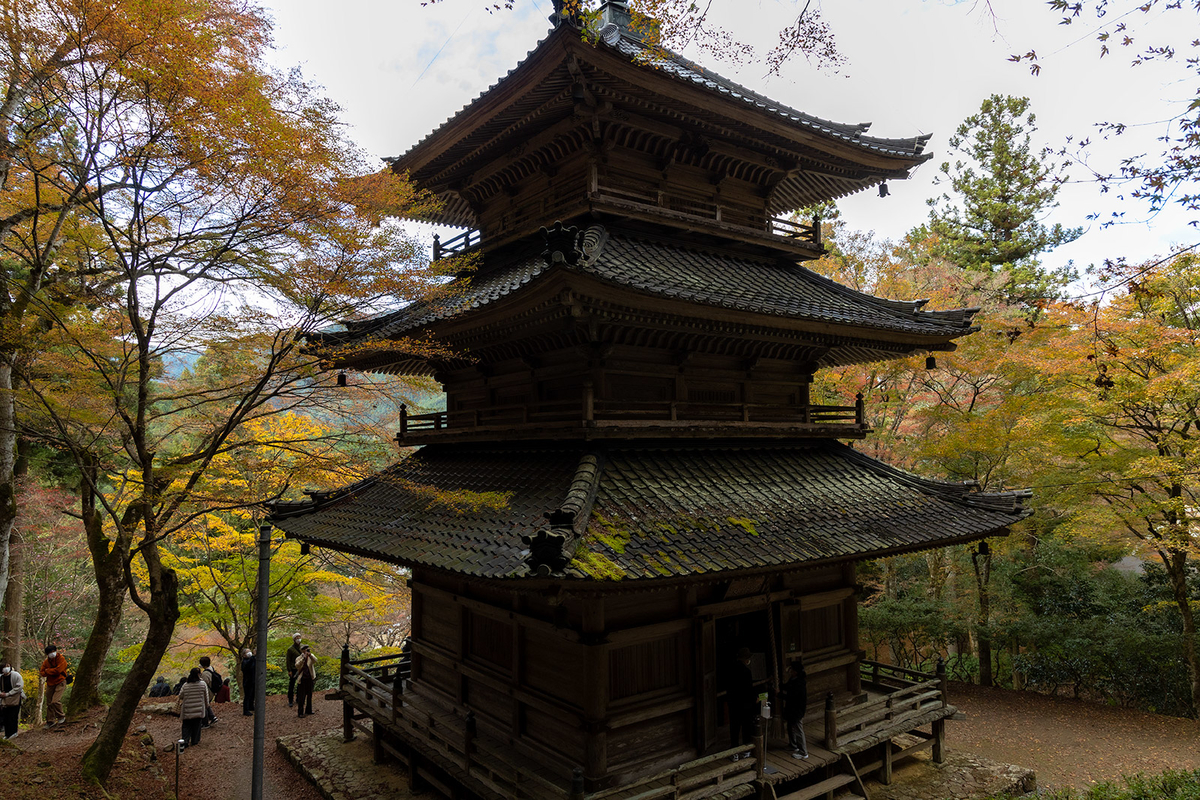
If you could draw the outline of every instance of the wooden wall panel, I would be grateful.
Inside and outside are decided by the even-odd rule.
[[[497,691],[492,687],[473,679],[468,678],[465,682],[466,686],[464,702],[480,716],[485,718],[494,725],[502,730],[511,731],[513,719],[513,700],[505,694]]]
[[[581,728],[560,716],[549,714],[526,705],[523,710],[523,728],[522,733],[524,737],[562,756],[563,772],[569,773],[573,767],[583,765],[585,757],[585,733]]]
[[[681,686],[680,636],[672,636],[615,648],[609,651],[609,694],[611,701],[616,702],[644,694]]]
[[[521,666],[522,684],[534,690],[564,701],[575,708],[582,708],[585,700],[586,647],[550,633],[524,628],[521,632],[522,640],[521,653],[523,662]]]
[[[457,651],[461,641],[461,609],[457,604],[445,601],[438,597],[425,597],[421,610],[422,618],[421,639],[432,643],[451,651]]]
[[[693,753],[690,711],[681,711],[612,730],[608,733],[607,740],[608,765],[610,773],[639,763],[677,755],[682,759]]]
[[[432,658],[424,658],[422,662],[422,669],[420,679],[421,686],[427,686],[438,690],[453,698],[457,697],[460,679],[459,674],[448,666]]]
[[[511,622],[474,612],[467,611],[468,626],[467,655],[470,660],[482,662],[490,667],[501,670],[506,673],[511,673],[513,658],[513,639]]]

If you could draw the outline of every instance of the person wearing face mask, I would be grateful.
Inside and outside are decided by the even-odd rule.
[[[22,676],[7,663],[3,661],[0,665],[0,711],[3,721],[5,739],[15,738],[18,734],[18,726],[21,704],[24,697]]]
[[[57,647],[53,644],[45,647],[46,658],[42,663],[39,672],[40,676],[45,679],[47,695],[47,720],[46,727],[51,727],[65,723],[66,719],[61,702],[66,688],[69,669],[66,658],[58,652]]]
[[[243,704],[243,714],[248,717],[254,713],[254,700],[256,680],[256,659],[252,649],[246,648],[243,652],[243,656],[241,664],[242,674]]]

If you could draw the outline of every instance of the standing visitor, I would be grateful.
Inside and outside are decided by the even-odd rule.
[[[215,697],[217,692],[220,688],[222,682],[221,677],[211,666],[211,659],[207,656],[202,656],[199,660],[201,681],[204,682],[209,692],[209,697]],[[202,726],[206,728],[219,721],[218,720],[210,705]]]
[[[201,727],[208,714],[210,697],[208,688],[201,678],[201,671],[198,667],[192,669],[179,693],[177,704],[182,723],[181,739],[184,743],[183,747],[199,744],[201,736]]]
[[[301,654],[301,633],[294,633],[292,637],[293,643],[286,652],[285,665],[289,677],[288,694],[288,706],[293,708],[295,693],[295,689],[298,675],[296,667],[296,662]]]
[[[8,662],[2,662],[0,666],[0,711],[2,715],[5,739],[14,739],[18,734],[19,717],[22,701],[24,697],[22,677],[18,671],[12,669]]]
[[[68,682],[69,668],[66,658],[58,652],[56,645],[51,644],[46,646],[44,650],[46,657],[39,670],[39,675],[45,680],[47,695],[47,720],[46,727],[51,727],[63,724],[66,720],[62,705],[62,699]]]
[[[757,696],[750,667],[751,651],[745,646],[738,650],[735,662],[731,670],[727,694],[730,714],[730,741],[731,747],[752,743],[757,709]],[[733,761],[740,757],[751,758],[751,754],[733,755]]]
[[[243,697],[243,715],[248,716],[254,714],[254,697],[256,689],[256,659],[253,651],[248,648],[244,650],[241,664]]]
[[[298,718],[313,713],[312,704],[312,698],[314,690],[316,674],[316,657],[311,653],[309,645],[301,645],[301,653],[296,662],[296,667],[298,674],[298,689],[297,702]]]
[[[789,742],[793,749],[792,758],[805,759],[809,758],[804,727],[804,718],[808,700],[806,674],[803,663],[798,661],[788,666],[788,678],[782,688],[784,703],[783,715],[786,724]]]

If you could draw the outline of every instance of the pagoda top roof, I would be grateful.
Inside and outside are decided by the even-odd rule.
[[[572,90],[577,81],[589,79],[604,87],[623,87],[628,96],[655,100],[654,106],[669,118],[745,142],[767,144],[779,157],[779,171],[786,174],[776,188],[771,205],[773,213],[783,213],[866,189],[884,180],[906,178],[909,170],[933,156],[923,152],[931,134],[901,138],[868,136],[871,123],[839,123],[797,110],[718,74],[666,48],[647,44],[641,35],[622,26],[606,26],[610,34],[587,42],[576,25],[566,21],[554,28],[520,63],[407,151],[386,161],[398,172],[408,172],[421,187],[445,193],[484,155],[503,156],[527,143],[530,134],[572,114]],[[471,228],[470,211],[457,207],[454,197],[443,196],[447,206],[436,221]],[[814,158],[839,166],[835,171],[801,169],[800,157]],[[860,169],[854,176],[840,171],[849,165]]]
[[[894,357],[898,354],[877,352],[868,342],[904,337],[917,349],[952,349],[948,342],[978,329],[972,323],[977,309],[924,311],[925,300],[899,301],[881,299],[853,290],[785,258],[755,257],[717,248],[708,249],[646,234],[631,233],[594,225],[574,235],[574,250],[557,261],[550,244],[535,244],[496,269],[486,266],[493,254],[484,254],[485,270],[466,281],[462,291],[365,320],[346,322],[345,328],[323,334],[324,345],[360,347],[412,335],[430,325],[464,316],[525,292],[532,292],[556,275],[585,277],[647,297],[685,302],[717,312],[728,310],[777,318],[781,325],[837,326],[863,340],[860,353],[847,343],[840,354],[832,352],[821,362],[824,366]],[[692,316],[703,317],[699,307]]]
[[[998,534],[1030,513],[1025,504],[1031,492],[980,493],[969,486],[923,479],[889,466],[832,440],[801,445],[751,446],[706,444],[465,446],[429,445],[382,473],[357,484],[298,503],[278,503],[271,521],[292,537],[311,544],[409,566],[438,568],[471,577],[501,579],[544,576],[603,583],[711,576],[739,571],[760,571],[878,557],[971,541]]]

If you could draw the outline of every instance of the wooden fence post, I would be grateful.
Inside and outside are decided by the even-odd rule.
[[[755,767],[757,781],[763,781],[765,762],[765,755],[766,719],[760,716],[757,719],[756,729],[753,744],[756,763]]]
[[[573,770],[570,795],[570,800],[583,800],[584,796],[584,773],[582,767],[577,767]]]
[[[941,705],[944,709],[947,705],[947,684],[946,665],[945,660],[939,657],[937,662],[935,674],[939,683],[939,689]]]
[[[353,722],[353,707],[348,699],[347,690],[350,660],[349,644],[347,641],[343,647],[340,660],[340,674],[339,687],[343,694],[343,742],[351,742],[355,737]]]
[[[833,751],[837,748],[837,730],[836,713],[834,709],[834,696],[832,692],[828,692],[825,699],[825,749]]]

